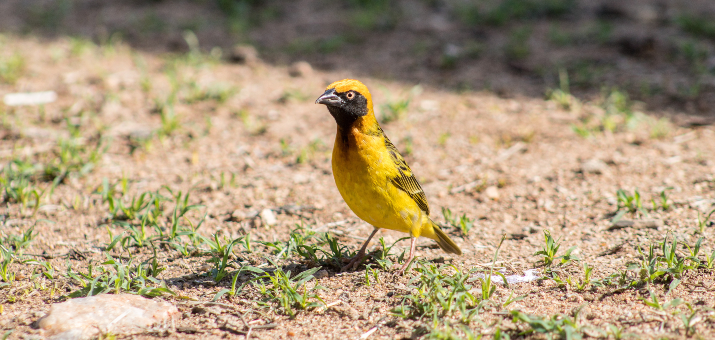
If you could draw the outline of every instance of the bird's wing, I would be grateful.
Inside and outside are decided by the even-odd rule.
[[[424,191],[410,169],[406,162],[392,142],[383,134],[385,140],[385,144],[390,154],[398,173],[396,176],[389,178],[392,184],[409,195],[421,209],[429,215],[429,208]]]

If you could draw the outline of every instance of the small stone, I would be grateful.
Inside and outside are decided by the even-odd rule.
[[[648,228],[657,229],[664,226],[664,222],[662,220],[658,219],[651,219],[649,220],[644,220],[636,221],[635,226],[641,228]]]
[[[340,304],[335,306],[331,306],[330,309],[332,310],[342,317],[346,317],[352,320],[357,320],[360,316],[359,312],[354,308],[346,303],[345,303]]]
[[[103,295],[74,299],[61,303],[52,305],[48,314],[38,321],[43,337],[51,339],[86,339],[93,338],[101,334],[111,333],[117,335],[139,333],[157,323],[164,322],[179,316],[179,312],[176,307],[166,302],[148,299],[141,296],[129,294]]]
[[[499,192],[497,187],[495,186],[490,186],[485,189],[484,193],[488,199],[497,200],[499,199]]]
[[[320,270],[315,273],[314,276],[317,279],[321,279],[329,276],[329,273],[327,271],[323,269],[324,270]]]
[[[308,62],[304,61],[299,61],[292,63],[288,70],[289,75],[293,77],[310,77],[313,73],[313,68]]]
[[[232,50],[230,56],[230,61],[237,63],[245,64],[249,65],[257,63],[259,59],[257,50],[253,46],[249,45],[236,45]]]
[[[591,321],[594,317],[591,315],[593,314],[591,309],[588,304],[583,304],[572,309],[572,316],[576,317],[578,315],[579,318],[585,318]]]
[[[264,209],[259,214],[263,223],[267,226],[273,226],[277,224],[277,220],[275,216],[275,215],[271,209]]]
[[[608,165],[603,161],[599,159],[591,159],[586,161],[581,165],[581,169],[584,173],[599,174],[605,174],[608,170]]]
[[[198,333],[198,329],[194,327],[188,326],[179,326],[176,328],[177,332],[189,334],[193,334]]]

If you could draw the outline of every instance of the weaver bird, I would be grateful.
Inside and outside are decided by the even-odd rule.
[[[429,217],[429,208],[424,192],[406,162],[392,142],[387,137],[375,118],[371,96],[366,86],[359,81],[350,79],[345,79],[331,84],[321,96],[316,100],[316,104],[325,104],[338,125],[332,157],[332,167],[335,182],[340,193],[347,204],[358,217],[372,225],[374,229],[359,251],[342,270],[357,266],[365,255],[365,251],[369,242],[380,228],[384,228],[409,233],[411,241],[409,255],[397,274],[402,274],[414,257],[416,238],[422,236],[435,240],[441,249],[449,253],[461,255],[461,250]]]

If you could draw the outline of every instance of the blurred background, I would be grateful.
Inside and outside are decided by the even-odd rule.
[[[245,54],[246,50],[232,51],[236,43],[253,46],[262,60],[279,65],[305,60],[315,68],[325,70],[349,70],[352,74],[418,83],[458,91],[489,90],[503,97],[523,96],[542,97],[549,95],[549,89],[561,89],[585,100],[615,88],[646,104],[647,110],[680,116],[680,123],[695,125],[711,122],[715,114],[715,1],[709,0],[411,0],[394,1],[382,0],[293,0],[116,0],[3,0],[0,4],[0,32],[48,38],[76,37],[100,44],[120,40],[142,50],[159,53],[189,51],[185,32],[193,31],[201,49],[231,59],[232,53]]]

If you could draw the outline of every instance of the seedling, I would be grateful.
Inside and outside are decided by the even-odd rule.
[[[545,334],[550,340],[555,336],[561,339],[582,339],[583,328],[577,324],[577,314],[572,318],[562,314],[554,315],[548,318],[525,314],[517,310],[514,310],[509,313],[513,316],[512,323],[523,322],[528,324],[530,328],[520,334],[531,334],[535,332]]]
[[[705,215],[703,214],[699,211],[698,212],[698,221],[697,219],[698,224],[699,234],[704,234],[705,229],[708,224],[710,219],[713,215],[715,212],[715,208]]]
[[[474,224],[474,220],[467,217],[466,214],[462,214],[459,218],[453,215],[452,211],[448,208],[444,207],[442,209],[442,213],[444,217],[448,224],[449,224],[453,227],[457,228],[461,231],[464,236],[468,235],[469,231],[473,228]]]
[[[670,308],[674,308],[683,303],[683,300],[678,298],[667,302],[663,304],[660,303],[656,295],[649,288],[650,299],[646,299],[642,297],[639,298],[648,306],[660,311],[664,311]]]
[[[325,303],[316,292],[325,288],[321,286],[316,285],[309,289],[306,283],[314,278],[313,274],[322,268],[319,267],[313,268],[291,277],[291,271],[285,272],[270,259],[266,259],[276,268],[272,274],[267,272],[256,279],[263,280],[268,280],[270,286],[266,286],[262,280],[259,287],[261,294],[269,300],[279,303],[282,309],[281,311],[291,317],[295,317],[296,313],[294,309],[305,310],[309,308],[313,308]]]
[[[72,297],[91,296],[112,291],[116,293],[127,292],[141,295],[149,297],[154,297],[166,294],[176,295],[167,287],[165,282],[157,279],[156,276],[166,268],[159,266],[155,255],[151,264],[141,264],[133,265],[133,257],[125,264],[121,260],[113,258],[109,254],[105,254],[108,259],[99,266],[89,265],[87,273],[75,272],[69,264],[65,276],[79,284],[82,288],[68,295]]]
[[[629,195],[625,190],[619,189],[617,192],[618,205],[619,209],[624,209],[630,213],[634,213],[639,211],[647,215],[645,211],[642,206],[641,196],[638,190],[639,189],[635,189],[633,195]]]
[[[212,256],[207,262],[214,264],[214,269],[211,270],[211,275],[214,281],[217,282],[221,281],[227,274],[227,268],[229,264],[229,258],[232,253],[233,247],[238,243],[238,239],[231,241],[227,241],[225,237],[222,243],[217,234],[213,234],[213,240],[202,236],[204,243],[210,247],[210,252]]]
[[[702,320],[699,316],[696,316],[698,311],[693,308],[689,303],[685,303],[691,313],[688,314],[684,313],[680,315],[680,317],[686,332],[686,336],[692,336],[695,332],[695,324]]]
[[[671,206],[670,200],[667,196],[666,191],[671,189],[673,188],[667,188],[663,190],[659,193],[658,200],[657,202],[655,198],[650,199],[653,206],[653,210],[655,211],[659,209],[659,208],[665,211],[669,210]]]
[[[552,271],[552,277],[560,286],[564,286],[568,285],[573,287],[577,291],[582,291],[586,289],[590,285],[595,283],[591,279],[593,268],[586,263],[584,263],[584,278],[579,280],[574,279],[569,275],[565,280],[561,279],[557,272]]]
[[[533,255],[540,255],[543,257],[539,262],[547,267],[551,267],[553,263],[557,260],[559,260],[559,264],[562,265],[566,264],[575,259],[578,260],[578,259],[570,254],[577,248],[574,246],[569,248],[565,254],[560,256],[556,256],[561,245],[560,240],[554,240],[549,231],[548,230],[544,230],[545,243],[540,251],[538,251]]]
[[[238,287],[237,286],[237,282],[240,275],[244,273],[244,271],[248,272],[249,271],[258,274],[265,274],[265,271],[259,268],[254,267],[250,266],[241,266],[234,274],[231,283],[231,289],[223,289],[216,293],[212,301],[218,301],[223,295],[227,294],[230,296],[235,296],[241,292],[243,288],[249,281],[245,282]]]
[[[384,239],[381,236],[380,240],[381,247],[381,251],[374,255],[373,254],[373,258],[382,270],[388,270],[393,264],[389,257],[394,255],[390,253],[390,252],[397,242],[408,239],[410,238],[408,237],[401,238],[396,241],[390,246],[386,246]]]

